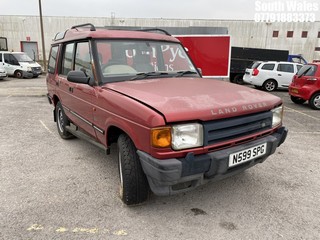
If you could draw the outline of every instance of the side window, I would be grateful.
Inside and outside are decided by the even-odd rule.
[[[4,62],[9,64],[10,62],[9,54],[4,54]]]
[[[297,65],[297,73],[302,67],[302,65]]]
[[[14,56],[15,55],[9,54],[9,62],[10,64],[19,66],[19,62],[18,61]]]
[[[2,62],[2,53],[0,53],[0,62]]]
[[[53,46],[51,50],[51,51],[48,64],[48,71],[49,73],[53,73],[55,72],[56,64],[58,50],[58,46]]]
[[[73,55],[74,43],[70,43],[65,46],[62,62],[61,74],[63,75],[67,75],[69,71],[71,71],[73,69],[72,62]]]
[[[275,64],[264,64],[261,68],[261,69],[266,70],[273,70],[275,66]]]
[[[283,72],[294,73],[294,69],[293,64],[279,64],[277,68],[277,71]]]
[[[75,70],[79,70],[83,71],[89,76],[92,78],[93,77],[92,74],[91,61],[92,59],[88,42],[81,42],[77,44],[75,58]]]

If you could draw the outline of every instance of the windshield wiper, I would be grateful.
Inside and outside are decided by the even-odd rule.
[[[175,76],[175,77],[179,77],[183,76],[187,74],[199,74],[197,72],[188,70],[184,70],[186,71],[178,71],[176,75]]]
[[[152,77],[164,75],[168,75],[168,73],[166,72],[140,72],[142,73],[137,73],[136,76],[130,79],[131,80],[144,79],[148,77]]]
[[[311,68],[311,66],[309,66],[305,69],[306,70],[301,73],[296,75],[298,75],[298,79],[299,78],[306,74]]]

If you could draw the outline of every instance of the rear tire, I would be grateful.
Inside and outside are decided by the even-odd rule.
[[[307,101],[303,99],[298,97],[290,96],[290,97],[293,103],[294,102],[296,104],[302,104],[306,102]]]
[[[60,102],[58,102],[55,109],[56,119],[57,126],[58,132],[61,138],[66,139],[74,138],[74,137],[71,133],[66,130],[66,126],[70,125],[70,121],[69,120],[65,114],[62,106]]]
[[[139,204],[147,200],[149,193],[149,187],[147,179],[144,173],[138,156],[136,152],[137,150],[132,141],[127,135],[121,134],[118,139],[118,161],[119,165],[120,185],[120,197],[123,202],[127,205],[134,205]]]
[[[320,92],[317,92],[319,93],[315,93],[311,98],[310,97],[309,104],[311,108],[316,110],[320,110]]]
[[[244,83],[243,78],[243,74],[239,74],[234,77],[234,81],[236,84],[243,85]]]
[[[263,85],[263,89],[266,91],[270,92],[276,90],[277,88],[277,82],[274,80],[266,80]]]

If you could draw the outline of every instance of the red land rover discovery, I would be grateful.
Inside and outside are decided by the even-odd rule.
[[[152,33],[149,29],[142,31],[109,30],[101,28],[96,28],[92,24],[77,25],[64,32],[57,34],[53,41],[49,59],[47,76],[48,98],[54,108],[53,112],[58,132],[62,138],[68,139],[74,136],[84,139],[105,150],[109,155],[111,143],[118,143],[118,152],[121,198],[126,205],[137,204],[146,200],[151,189],[156,195],[168,195],[183,192],[194,188],[210,180],[218,180],[236,174],[265,160],[286,140],[287,130],[282,124],[283,107],[281,99],[273,95],[242,86],[216,80],[203,78],[178,40],[164,31],[160,33]]]

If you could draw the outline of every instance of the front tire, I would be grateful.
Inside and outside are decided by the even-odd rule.
[[[147,179],[144,173],[138,156],[136,152],[137,150],[132,141],[127,135],[121,134],[118,139],[118,161],[119,165],[120,185],[120,197],[123,202],[127,205],[134,205],[139,204],[147,200],[149,193],[149,187]]]
[[[15,77],[20,79],[23,78],[23,72],[18,70],[14,73],[14,75]]]
[[[315,93],[311,98],[310,97],[309,104],[311,108],[316,110],[320,110],[320,92],[317,92],[319,93]]]
[[[290,96],[292,102],[296,104],[302,104],[306,102],[307,101],[303,99],[298,97]]]
[[[70,125],[70,121],[69,120],[65,114],[62,106],[60,102],[58,102],[55,109],[56,119],[57,126],[58,132],[61,138],[65,139],[69,139],[74,137],[71,133],[66,130],[66,126]]]
[[[269,92],[274,91],[277,87],[277,82],[274,80],[266,80],[263,85],[263,89]]]

